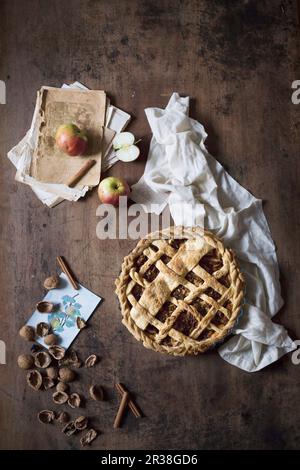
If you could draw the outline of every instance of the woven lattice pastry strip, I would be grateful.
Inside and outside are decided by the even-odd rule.
[[[153,233],[141,240],[129,255],[125,257],[120,275],[116,282],[116,292],[119,298],[124,324],[137,340],[141,340],[145,347],[161,352],[176,355],[199,354],[224,339],[231,331],[239,314],[243,297],[244,281],[232,250],[225,248],[222,242],[210,232],[197,228],[170,227],[167,229]]]

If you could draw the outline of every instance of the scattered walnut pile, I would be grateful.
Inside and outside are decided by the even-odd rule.
[[[38,419],[41,423],[46,424],[56,423],[62,425],[63,425],[62,432],[68,437],[81,432],[87,429],[89,419],[85,416],[81,415],[77,417],[71,422],[68,413],[64,412],[57,412],[50,410],[41,410],[38,414]],[[98,432],[92,428],[91,428],[81,437],[80,441],[82,446],[88,445],[98,436]]]
[[[46,345],[51,346],[56,345],[59,341],[59,337],[51,331],[51,326],[45,322],[41,322],[34,328],[28,325],[23,326],[19,331],[20,336],[27,341],[31,342],[35,341],[36,337],[42,337]]]
[[[66,406],[73,410],[80,408],[83,404],[84,398],[74,391],[70,392],[70,386],[78,379],[78,375],[74,369],[78,369],[83,366],[86,368],[94,367],[97,363],[99,359],[95,354],[88,356],[84,362],[81,361],[76,351],[72,350],[67,351],[62,347],[53,342],[47,351],[35,343],[31,349],[31,354],[22,354],[18,357],[17,362],[18,366],[22,369],[27,370],[26,380],[30,388],[36,391],[44,391],[52,389],[52,402],[57,405],[62,406]],[[80,440],[82,447],[91,444],[98,434],[96,430],[92,428],[88,429],[88,417],[81,415],[73,419],[69,415],[66,411],[41,410],[38,414],[38,421],[44,424],[50,424],[55,423],[63,425],[62,431],[67,437],[86,431]],[[50,334],[46,323],[38,324],[36,332],[32,327],[26,326],[20,330],[20,335],[28,341],[33,341],[37,334],[44,337],[51,336],[56,336]],[[90,399],[98,401],[104,400],[104,393],[102,387],[98,385],[92,384],[89,388],[89,395]]]

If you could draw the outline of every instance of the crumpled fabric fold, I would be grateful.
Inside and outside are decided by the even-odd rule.
[[[177,93],[173,93],[165,109],[147,108],[145,112],[153,134],[144,174],[137,184],[132,187],[131,199],[142,205],[145,211],[160,214],[168,204],[175,225],[201,225],[213,232],[235,251],[246,280],[246,291],[243,311],[230,339],[218,348],[218,352],[224,360],[244,370],[251,372],[260,370],[296,348],[285,329],[271,320],[283,305],[280,291],[279,272],[275,247],[262,207],[262,202],[251,194],[229,175],[224,169],[208,152],[205,146],[206,133],[204,127],[197,121],[189,118],[189,97],[181,98]]]

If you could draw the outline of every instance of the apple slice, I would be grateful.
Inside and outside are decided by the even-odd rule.
[[[135,145],[135,138],[133,134],[129,132],[123,132],[118,134],[117,134],[113,140],[112,144],[117,156],[119,160],[126,162],[132,161],[138,158],[140,152],[139,148]]]
[[[127,147],[124,147],[116,151],[116,154],[120,161],[129,162],[134,160],[137,159],[140,153],[140,152],[139,148],[135,145],[131,145]]]
[[[114,150],[118,150],[122,148],[130,146],[134,144],[135,138],[133,134],[129,132],[121,132],[115,136],[112,143],[113,145]]]

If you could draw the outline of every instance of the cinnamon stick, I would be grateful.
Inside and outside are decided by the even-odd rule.
[[[80,180],[92,167],[96,162],[96,160],[90,159],[85,162],[85,163],[79,170],[76,174],[71,177],[67,183],[67,186],[72,187],[74,187]]]
[[[65,273],[69,280],[75,290],[78,290],[79,288],[78,284],[75,279],[72,273],[64,260],[61,256],[58,256],[56,259],[63,272]]]
[[[122,397],[118,411],[114,422],[114,428],[119,428],[121,424],[124,413],[125,410],[128,402],[129,397],[129,393],[125,391],[125,392]]]
[[[128,404],[129,407],[132,412],[136,418],[138,418],[142,417],[142,413],[134,402],[131,397],[129,397]],[[121,396],[127,391],[124,385],[120,383],[117,383],[115,386]]]

